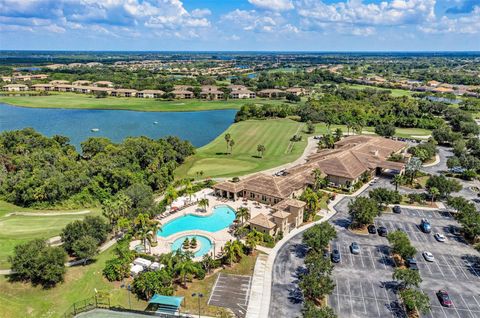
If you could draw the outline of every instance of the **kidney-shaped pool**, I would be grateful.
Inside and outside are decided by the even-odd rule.
[[[180,232],[194,230],[200,230],[208,232],[216,232],[228,227],[235,220],[235,211],[230,207],[226,205],[219,205],[214,208],[212,214],[205,216],[201,216],[189,214],[177,218],[163,225],[160,231],[156,234],[161,237],[166,237]]]

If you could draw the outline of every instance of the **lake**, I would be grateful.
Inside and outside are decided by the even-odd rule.
[[[48,136],[57,134],[69,137],[72,144],[79,148],[81,142],[90,137],[100,136],[108,138],[115,142],[121,142],[126,136],[146,136],[155,139],[170,135],[176,136],[189,141],[197,148],[210,142],[230,126],[237,110],[223,110],[188,112],[146,112],[115,110],[87,110],[17,107],[0,103],[0,131],[21,129],[27,127],[31,127]],[[99,128],[99,132],[91,132],[95,128]]]

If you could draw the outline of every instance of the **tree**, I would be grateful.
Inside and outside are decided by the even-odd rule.
[[[216,265],[217,267],[217,263],[215,259],[209,254],[205,254],[202,259],[201,263],[204,270],[208,273],[210,273],[213,268],[215,268]]]
[[[169,295],[173,295],[174,289],[172,282],[173,280],[170,274],[166,270],[162,269],[163,270],[152,271],[148,271],[140,273],[134,280],[132,286],[132,291],[141,299],[145,300],[149,300],[154,294]]]
[[[335,143],[335,139],[333,135],[329,133],[327,133],[323,135],[322,139],[323,145],[324,147],[329,149],[334,148]]]
[[[236,217],[240,219],[242,224],[247,220],[250,218],[250,211],[248,208],[244,207],[241,207],[237,209],[236,213]]]
[[[232,265],[234,261],[238,260],[243,254],[243,247],[241,242],[237,240],[233,241],[231,240],[226,242],[223,248],[223,255],[224,257],[227,262],[227,264]]]
[[[303,308],[302,309],[302,314],[303,318],[335,318],[337,317],[332,308],[330,307],[317,307],[313,301],[307,300],[309,301],[306,301]]]
[[[187,258],[187,259],[182,260],[175,265],[174,270],[174,271],[182,280],[183,285],[186,287],[187,278],[192,275],[197,274],[199,269],[198,269],[197,265],[193,262],[191,258]]]
[[[416,176],[417,172],[419,171],[422,166],[422,162],[419,158],[415,157],[412,157],[406,166],[406,171],[407,173],[410,177],[410,184],[413,184],[413,181]]]
[[[311,121],[307,121],[306,125],[307,127],[307,133],[309,134],[313,134],[315,131],[315,126]]]
[[[391,124],[380,124],[375,127],[375,133],[381,136],[386,137],[391,137],[395,135],[395,126]]]
[[[79,239],[73,243],[72,249],[75,255],[79,260],[83,260],[83,265],[86,265],[87,261],[97,254],[97,244],[98,244],[96,239],[88,235]]]
[[[339,141],[341,140],[343,136],[343,132],[341,128],[337,128],[335,131],[334,136],[335,142]]]
[[[302,290],[305,298],[311,300],[322,299],[324,296],[332,293],[335,287],[335,284],[331,278],[327,275],[318,275],[315,273],[310,273],[303,276],[301,282],[300,280],[299,286]]]
[[[402,289],[406,288],[415,287],[419,287],[419,286],[422,281],[419,271],[415,270],[407,269],[396,268],[392,276],[393,279],[399,281],[402,287]]]
[[[291,93],[290,93],[286,95],[286,100],[290,101],[291,102],[299,102],[301,101],[301,97],[295,94]]]
[[[379,210],[377,201],[373,199],[362,197],[357,197],[355,200],[350,202],[348,206],[349,210],[349,213],[352,218],[352,227],[361,227],[370,224],[374,223],[374,218],[380,214],[380,210]]]
[[[306,204],[306,212],[308,212],[304,214],[304,220],[309,220],[316,212],[319,208],[320,207],[319,203],[319,199],[317,194],[314,191],[307,187],[300,197],[300,200],[304,201]]]
[[[424,292],[410,288],[402,290],[399,294],[403,304],[405,307],[406,311],[410,314],[416,311],[418,311],[424,314],[428,313],[430,310],[430,300],[428,296]]]
[[[17,280],[30,281],[33,285],[40,284],[46,288],[52,287],[63,280],[65,272],[65,263],[68,257],[62,247],[49,247],[42,239],[36,239],[31,241],[15,246],[13,255],[8,257],[11,264],[11,269],[14,273],[12,279]]]
[[[230,153],[233,153],[233,148],[235,144],[235,142],[232,138],[229,142],[230,149]]]
[[[229,133],[227,133],[224,135],[224,139],[227,145],[227,148],[226,153],[228,153],[229,145],[231,138],[231,134]]]
[[[396,174],[393,179],[393,183],[395,184],[395,191],[398,191],[398,185],[401,185],[403,183],[404,179],[403,175],[399,174]]]
[[[428,179],[426,183],[426,188],[428,192],[431,188],[435,188],[438,190],[440,198],[446,198],[453,192],[459,192],[462,188],[461,184],[456,180],[447,178],[442,175],[433,175]]]
[[[317,168],[313,170],[312,174],[314,177],[314,187],[313,185],[314,190],[322,189],[328,185],[328,180],[325,178],[324,177],[322,171],[319,169]]]
[[[146,251],[147,249],[147,240],[150,244],[149,245],[150,247],[153,241],[154,241],[157,234],[158,229],[159,229],[157,221],[150,219],[148,215],[144,213],[140,213],[134,220],[134,233],[141,241]]]
[[[265,146],[261,144],[260,143],[257,147],[257,151],[259,154],[259,156],[263,158],[264,153],[266,150]]]
[[[209,206],[209,199],[207,198],[203,198],[201,199],[200,199],[198,203],[198,207],[204,210],[205,212],[206,210]]]
[[[178,197],[178,194],[175,188],[171,185],[169,185],[166,190],[164,195],[167,205],[169,205],[171,209],[171,205]]]
[[[428,190],[428,192],[431,198],[431,205],[433,205],[433,201],[434,203],[436,197],[440,194],[439,190],[435,187],[430,187]]]
[[[392,246],[392,252],[401,256],[404,261],[409,258],[414,257],[417,251],[414,246],[412,246],[407,234],[401,230],[398,230],[388,233],[387,238],[389,242]]]
[[[302,242],[313,250],[319,253],[328,247],[330,241],[337,237],[335,228],[328,222],[324,222],[315,225],[304,232]]]
[[[247,235],[245,241],[249,251],[252,252],[254,252],[253,251],[259,243],[263,241],[263,234],[254,229],[252,229]]]
[[[108,279],[110,281],[119,281],[129,276],[130,274],[129,261],[121,258],[115,258],[110,260],[106,261],[105,266],[102,273],[103,273],[104,277]]]
[[[380,211],[381,211],[389,204],[400,203],[401,199],[401,195],[396,191],[392,191],[385,188],[375,188],[369,192],[369,197],[377,202],[379,206]]]
[[[98,216],[87,216],[84,220],[80,220],[74,221],[68,224],[62,231],[60,235],[63,243],[63,247],[71,256],[73,253],[73,246],[74,242],[86,236],[91,236],[96,240],[98,245],[104,243],[107,237],[108,231],[108,224],[104,220],[104,219]]]

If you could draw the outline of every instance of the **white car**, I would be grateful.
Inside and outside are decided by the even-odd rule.
[[[440,242],[444,242],[446,241],[446,237],[442,234],[438,233],[437,232],[434,236],[437,241]]]
[[[435,259],[432,253],[428,252],[429,251],[424,251],[422,254],[425,260],[429,262],[433,262]]]

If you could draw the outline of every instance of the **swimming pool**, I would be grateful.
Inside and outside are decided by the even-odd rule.
[[[212,248],[212,243],[207,237],[199,235],[192,235],[190,236],[183,236],[177,239],[173,242],[172,247],[171,246],[172,251],[175,251],[182,248],[183,243],[187,237],[190,242],[193,237],[195,237],[197,241],[197,245],[201,246],[200,247],[194,254],[195,257],[201,257],[209,252]]]
[[[220,205],[213,208],[213,213],[207,216],[201,216],[189,214],[175,219],[163,225],[160,231],[156,234],[161,237],[167,237],[173,234],[180,232],[192,230],[200,230],[210,232],[216,232],[228,227],[235,220],[235,211],[227,205]]]

